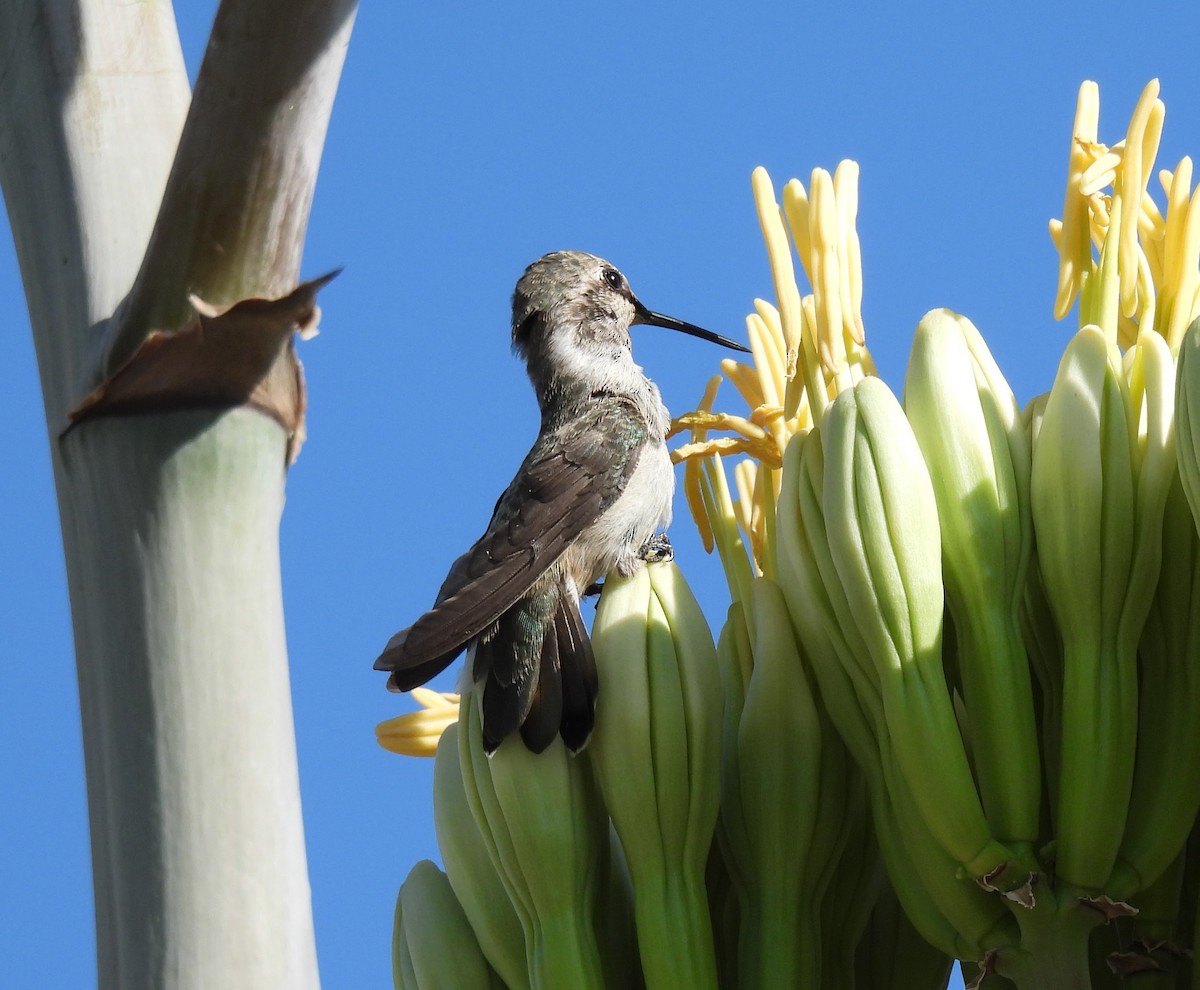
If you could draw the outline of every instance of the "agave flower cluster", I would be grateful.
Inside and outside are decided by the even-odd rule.
[[[1148,189],[1165,114],[1156,83],[1148,85],[1119,144],[1098,143],[1099,91],[1085,82],[1079,94],[1062,220],[1049,228],[1061,260],[1056,315],[1080,314],[1050,391],[1021,408],[977,329],[965,317],[935,309],[919,322],[900,399],[874,373],[861,318],[862,276],[857,233],[857,168],[852,162],[784,186],[781,205],[764,171],[754,172],[753,188],[774,279],[776,306],[759,300],[747,324],[755,362],[721,364],[748,411],[716,412],[717,377],[696,410],[677,419],[688,503],[707,546],[720,552],[731,603],[716,642],[674,565],[653,565],[627,581],[609,580],[592,635],[606,693],[592,743],[579,759],[558,747],[537,758],[514,746],[482,758],[476,701],[468,694],[437,748],[435,803],[445,874],[428,862],[413,869],[397,904],[394,974],[401,987],[944,987],[954,958],[977,985],[1084,988],[1136,974],[1145,986],[1191,986],[1200,840],[1192,839],[1200,798],[1200,227],[1189,159],[1158,175],[1167,203],[1161,212]],[[446,720],[424,715],[431,740]],[[794,257],[813,292],[798,290]]]

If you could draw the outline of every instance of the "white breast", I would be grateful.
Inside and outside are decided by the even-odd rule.
[[[631,574],[641,563],[638,552],[647,539],[666,527],[671,518],[674,487],[674,472],[665,443],[655,441],[643,450],[623,492],[594,524],[587,528],[569,552],[568,570],[581,590],[613,567],[623,574]]]

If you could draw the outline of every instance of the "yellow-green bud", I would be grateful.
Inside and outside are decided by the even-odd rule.
[[[1164,342],[1153,334],[1143,334],[1123,365],[1119,352],[1098,327],[1086,326],[1074,336],[1064,352],[1034,443],[1031,491],[1038,554],[1044,589],[1063,639],[1063,705],[1057,829],[1057,874],[1066,884],[1086,892],[1102,891],[1110,876],[1124,829],[1133,773],[1137,735],[1137,644],[1158,579],[1163,508],[1174,468],[1174,444],[1171,426],[1172,364]]]
[[[933,489],[921,451],[898,402],[882,380],[867,377],[838,396],[826,414],[821,429],[824,458],[823,506],[834,565],[879,678],[891,748],[933,835],[971,876],[984,877],[1012,859],[1011,854],[992,838],[976,793],[941,666],[942,603],[940,532]]]
[[[740,878],[741,934],[739,945],[739,987],[752,988],[817,985],[820,973],[819,936],[812,899],[821,893],[805,888],[823,787],[836,788],[836,782],[822,782],[822,721],[796,645],[782,592],[769,578],[757,578],[751,587],[750,610],[753,620],[753,666],[731,752],[727,756],[722,784],[722,820],[726,820],[733,874]]]
[[[483,752],[480,704],[474,693],[463,695],[459,749],[465,788],[474,817],[523,927],[532,990],[557,990],[562,987],[600,990],[606,985],[593,916],[607,856],[608,834],[602,807],[586,766],[570,754],[559,739],[541,754],[533,754],[513,738],[489,757]]]
[[[718,811],[722,694],[715,648],[705,619],[677,567],[670,563],[649,565],[628,578],[609,575],[598,608],[591,638],[605,686],[597,707],[595,732],[586,752],[624,850],[633,885],[640,955],[648,990],[685,986],[699,990],[716,987],[716,968],[703,878]]]
[[[413,867],[399,892],[395,912],[393,938],[393,979],[397,990],[500,990],[502,985],[484,957],[473,931],[445,875],[430,861],[422,860]]]
[[[1194,517],[1200,526],[1200,317],[1188,327],[1180,347],[1178,358],[1175,409],[1178,450],[1178,468],[1186,495]]]
[[[959,670],[979,787],[990,827],[1003,841],[1032,847],[1038,837],[1041,777],[1031,678],[1018,618],[1031,554],[1032,527],[1029,503],[1030,450],[1017,401],[974,325],[947,310],[934,310],[924,316],[915,333],[905,385],[905,412],[927,463],[937,505],[946,596],[958,639]]]
[[[510,990],[528,990],[529,980],[522,924],[510,900],[473,815],[464,786],[458,746],[459,726],[455,723],[445,730],[438,745],[434,768],[434,813],[439,848],[449,881],[487,959]]]

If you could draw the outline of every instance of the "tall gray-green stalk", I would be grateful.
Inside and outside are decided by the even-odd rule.
[[[164,411],[90,419],[61,437],[70,408],[132,355],[151,330],[177,331],[190,319],[189,292],[214,305],[283,295],[295,286],[318,163],[356,7],[355,0],[223,0],[192,96],[169,1],[5,0],[0,5],[0,180],[16,244],[36,344],[64,541],[76,644],[94,866],[100,988],[315,987],[318,981],[301,816],[280,589],[278,538],[289,438],[286,426],[249,408]],[[283,339],[277,369],[290,360],[290,340]]]

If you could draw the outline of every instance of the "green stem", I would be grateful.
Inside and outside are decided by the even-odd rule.
[[[743,906],[739,946],[739,989],[744,990],[770,990],[787,987],[822,987],[819,941],[811,916],[801,910],[800,892],[793,889],[790,897],[757,897],[752,904]]]
[[[716,990],[718,985],[712,931],[703,878],[664,873],[656,877],[639,878],[635,885],[635,911],[640,955],[647,990],[674,990],[685,987],[689,990]],[[561,987],[575,986],[564,982]]]
[[[604,990],[603,968],[595,934],[572,913],[551,919],[541,919],[537,922],[529,955],[530,983],[532,990],[557,990],[570,987],[574,990]]]
[[[1001,950],[997,963],[997,971],[1015,984],[1018,990],[1091,990],[1092,984],[1089,963],[1089,940],[1092,930],[1104,921],[1100,913],[1084,905],[1076,898],[1064,895],[1060,902],[1046,891],[1032,910],[1015,911],[1021,930],[1021,941],[1019,947]]]

